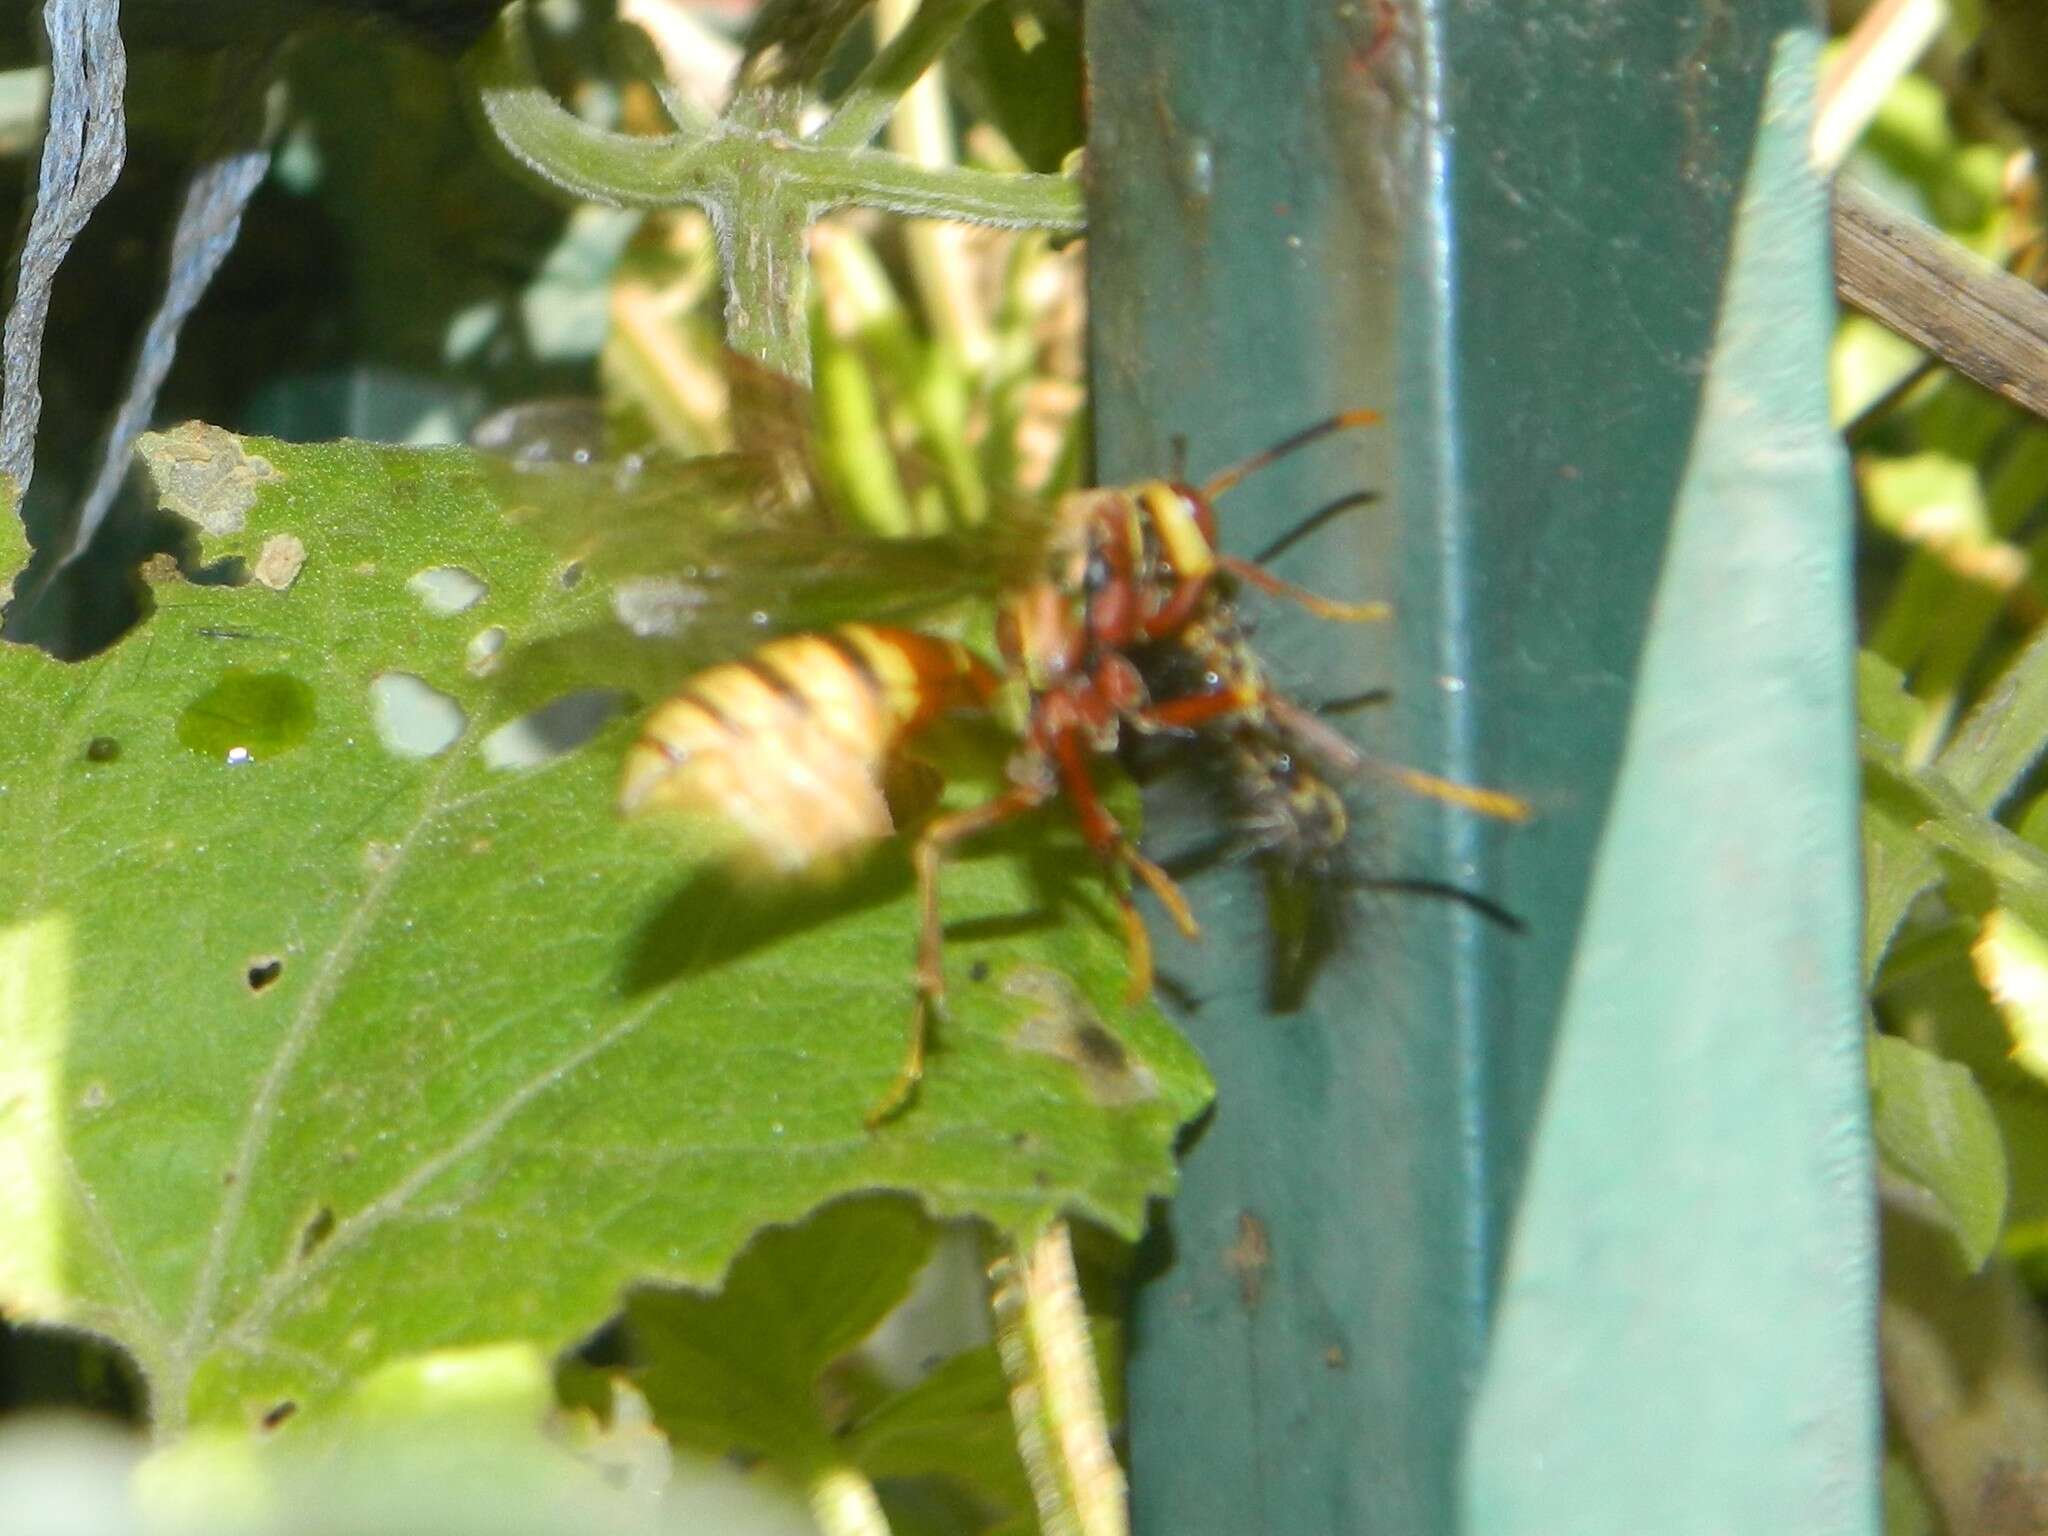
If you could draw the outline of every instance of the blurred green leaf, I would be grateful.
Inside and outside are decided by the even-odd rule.
[[[1946,545],[1978,546],[1991,537],[1989,518],[1976,465],[1941,453],[1929,452],[1909,456],[1872,460],[1862,467],[1864,503],[1878,526],[1897,536]]]
[[[1832,421],[1839,427],[1855,420],[1921,365],[1925,355],[1910,342],[1872,320],[1859,315],[1845,315],[1838,329],[1830,353],[1830,390]]]
[[[712,1283],[755,1232],[857,1189],[903,1189],[933,1212],[1023,1227],[1071,1209],[1135,1238],[1148,1202],[1172,1188],[1174,1135],[1209,1092],[1199,1062],[1155,1010],[1123,1008],[1124,946],[1098,876],[1057,813],[948,866],[952,1011],[916,1102],[879,1133],[862,1120],[897,1071],[910,1010],[914,904],[900,846],[836,885],[752,894],[692,868],[690,844],[614,818],[615,757],[631,727],[616,719],[588,746],[534,769],[495,767],[483,744],[493,685],[475,674],[477,636],[495,628],[511,648],[599,616],[609,600],[595,575],[566,587],[560,557],[508,522],[467,452],[244,442],[201,428],[153,444],[212,527],[208,558],[238,557],[269,578],[238,587],[160,581],[149,620],[111,650],[76,666],[0,645],[0,687],[15,726],[0,739],[0,867],[30,873],[0,887],[0,1046],[13,1112],[0,1121],[0,1301],[13,1317],[93,1329],[134,1353],[158,1421],[258,1422],[284,1401],[313,1409],[383,1363],[422,1351],[497,1342],[556,1349],[596,1327],[634,1283]],[[1001,983],[1021,963],[1070,974],[1160,1086],[1145,1103],[1098,1105],[1070,1064],[1016,1045],[1023,1005]],[[179,719],[232,669],[293,681],[312,704],[304,740],[268,758],[182,745]],[[471,574],[482,595],[462,612],[429,605],[414,578],[447,567]],[[380,709],[396,692],[457,732],[450,744]]]
[[[1977,1269],[1993,1250],[2002,1228],[2007,1198],[2007,1172],[2003,1142],[1986,1097],[1968,1069],[1893,1036],[1877,1035],[1871,1041],[1874,1133],[1880,1159],[1891,1170],[1933,1195],[1968,1268]]]
[[[904,1297],[931,1251],[935,1229],[912,1203],[899,1199],[856,1199],[831,1204],[796,1226],[766,1229],[740,1254],[716,1294],[699,1295],[678,1291],[639,1291],[628,1301],[626,1317],[637,1355],[645,1362],[637,1380],[658,1422],[677,1444],[720,1455],[735,1451],[770,1459],[805,1483],[843,1459],[820,1403],[819,1384],[825,1368],[860,1342]]]
[[[713,1530],[738,1536],[811,1536],[802,1505],[774,1484],[692,1461],[671,1467],[666,1447],[649,1431],[655,1476],[619,1476],[626,1464],[602,1439],[573,1435],[551,1417],[548,1363],[539,1351],[517,1345],[478,1350],[441,1352],[394,1363],[372,1374],[312,1424],[284,1417],[257,1436],[228,1426],[201,1428],[144,1460],[133,1479],[132,1499],[140,1528],[170,1536],[297,1536],[324,1531],[359,1536],[487,1532],[513,1536],[656,1536]]]
[[[1921,707],[1905,690],[1903,677],[1898,668],[1884,658],[1866,650],[1857,652],[1858,716],[1863,727],[1895,751],[1902,748],[1917,735],[1922,713]]]
[[[1983,692],[1954,737],[1935,760],[1939,770],[1964,798],[1987,811],[1996,808],[2034,766],[2048,744],[2048,630],[2036,635],[1990,687]]]
[[[1083,79],[1079,8],[1052,0],[1046,4],[1013,0],[987,6],[967,25],[956,53],[955,87],[976,114],[997,126],[1028,169],[1053,173],[1084,142]]]
[[[1008,1387],[994,1345],[987,1345],[951,1358],[917,1384],[888,1399],[850,1428],[845,1445],[855,1461],[874,1479],[942,1476],[1007,1511],[1029,1511],[1032,1497],[1016,1450]]]
[[[2037,1077],[2048,1081],[2048,939],[2016,912],[2001,908],[1986,915],[1971,955],[1980,981],[2005,1023],[2012,1042],[2011,1058],[2018,1066]]]

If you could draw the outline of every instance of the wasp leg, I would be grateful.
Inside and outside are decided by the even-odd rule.
[[[917,965],[917,992],[904,1062],[888,1090],[864,1118],[872,1130],[901,1112],[914,1095],[923,1075],[927,1041],[934,1013],[944,1015],[943,940],[938,882],[941,863],[949,847],[1040,806],[1049,792],[1036,786],[1019,786],[979,805],[935,819],[920,834],[912,854],[921,910]]]
[[[1264,592],[1293,602],[1320,618],[1342,622],[1376,622],[1391,618],[1393,610],[1390,604],[1383,602],[1347,603],[1327,598],[1279,578],[1261,566],[1238,557],[1221,555],[1218,564],[1235,577]]]
[[[1151,889],[1181,932],[1190,939],[1200,938],[1200,930],[1177,883],[1159,866],[1137,850],[1102,801],[1091,779],[1077,736],[1064,732],[1053,741],[1053,755],[1063,786],[1072,800],[1084,838],[1092,850],[1107,863],[1124,865]],[[1133,1007],[1149,995],[1153,981],[1150,936],[1126,886],[1112,885],[1125,930],[1130,981],[1126,1002]]]
[[[1135,713],[1133,719],[1140,728],[1172,733],[1183,733],[1216,721],[1251,712],[1262,704],[1262,697],[1230,689],[1221,689],[1214,692],[1190,695],[1161,701]]]

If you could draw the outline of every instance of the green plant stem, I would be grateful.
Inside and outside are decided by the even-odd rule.
[[[807,205],[784,190],[767,183],[735,197],[730,205],[711,210],[726,282],[727,343],[736,351],[761,362],[793,380],[808,381],[810,374],[806,230],[811,218]]]
[[[805,203],[812,216],[846,205],[873,206],[907,217],[929,217],[1074,234],[1084,226],[1080,186],[1065,177],[917,166],[880,151],[826,147],[773,132],[754,132],[729,122],[703,135],[626,136],[594,127],[565,110],[540,83],[524,33],[523,18],[514,4],[469,59],[478,106],[495,137],[526,171],[571,196],[621,207],[662,208],[687,203],[730,207],[740,190],[771,179]]]
[[[1043,1536],[1128,1536],[1127,1485],[1109,1440],[1094,1356],[1066,1223],[1055,1220],[1033,1238],[1012,1238],[1010,1249],[990,1265],[991,1299],[998,1353],[1008,1380],[1019,1452],[1031,1486]]]
[[[927,0],[860,74],[842,98],[832,117],[815,135],[819,147],[852,149],[867,145],[895,109],[897,103],[922,76],[945,47],[986,0]]]

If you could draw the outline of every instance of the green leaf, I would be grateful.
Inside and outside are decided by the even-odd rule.
[[[1923,712],[1922,706],[1906,692],[1903,676],[1897,667],[1885,658],[1867,650],[1859,650],[1856,657],[1858,716],[1861,725],[1896,753],[1916,736]]]
[[[674,1458],[650,1428],[628,1422],[595,1434],[571,1417],[552,1414],[548,1362],[529,1346],[500,1346],[420,1356],[374,1372],[311,1425],[287,1417],[260,1435],[222,1425],[199,1429],[144,1460],[128,1484],[140,1519],[134,1528],[196,1536],[284,1536],[305,1531],[479,1533],[509,1536],[656,1536],[711,1531],[781,1533],[805,1528],[801,1509],[787,1491],[767,1481]]]
[[[1148,1202],[1172,1188],[1174,1135],[1209,1094],[1199,1061],[1153,1008],[1123,1008],[1124,946],[1099,876],[1056,811],[949,863],[944,891],[953,1008],[916,1101],[877,1133],[862,1121],[897,1071],[910,1009],[915,907],[900,844],[840,883],[755,896],[692,869],[689,846],[613,816],[617,756],[633,729],[617,718],[584,748],[530,771],[493,767],[483,742],[492,684],[474,674],[479,635],[499,629],[508,648],[598,615],[608,600],[595,575],[565,588],[560,558],[508,524],[465,451],[253,443],[203,429],[153,443],[154,462],[184,467],[188,502],[214,526],[207,557],[240,556],[276,586],[158,585],[154,615],[114,648],[76,666],[0,645],[0,870],[0,1283],[0,1308],[113,1337],[138,1360],[159,1423],[257,1420],[282,1401],[311,1409],[378,1365],[425,1350],[501,1342],[555,1349],[596,1327],[636,1282],[713,1283],[755,1231],[858,1189],[903,1189],[934,1213],[1022,1228],[1069,1209],[1135,1238]],[[1006,985],[1016,971],[1069,975],[1153,1083],[1136,1102],[1102,1103],[1070,1060],[1018,1043],[1032,1004]],[[303,740],[252,760],[180,741],[180,719],[234,670],[300,684],[311,706]],[[474,606],[447,612],[450,582],[414,579],[453,568],[480,585]],[[453,707],[459,735],[435,756],[430,749]]]
[[[797,1226],[766,1230],[739,1256],[716,1295],[642,1290],[629,1300],[626,1316],[637,1354],[647,1362],[638,1382],[657,1421],[677,1444],[720,1455],[735,1450],[771,1459],[805,1483],[840,1459],[820,1406],[817,1383],[826,1366],[852,1349],[906,1296],[936,1236],[928,1219],[901,1198],[840,1201]]]
[[[1967,800],[1985,810],[1997,807],[2048,749],[2048,631],[2037,634],[1970,711],[1956,735],[1935,760],[1937,767]]]
[[[1007,1383],[994,1345],[989,1345],[952,1357],[920,1382],[880,1404],[848,1432],[845,1449],[872,1479],[941,1476],[1006,1511],[1029,1511],[1032,1496],[1017,1451]]]
[[[1991,1254],[2001,1231],[2007,1200],[2007,1171],[2004,1147],[1995,1118],[1980,1086],[1968,1069],[1895,1037],[1878,1034],[1871,1041],[1874,1135],[1882,1163],[1934,1197],[1967,1265],[1974,1270]]]
[[[1032,170],[1054,172],[1085,139],[1079,11],[1059,4],[1030,5],[1010,3],[991,6],[977,14],[965,34],[954,79],[958,90],[979,115],[989,118]]]

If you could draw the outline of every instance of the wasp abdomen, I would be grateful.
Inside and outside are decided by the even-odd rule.
[[[998,685],[994,672],[963,645],[913,632],[865,624],[774,640],[744,658],[700,671],[651,713],[624,763],[619,802],[623,815],[669,810],[707,817],[729,825],[743,851],[782,875],[813,869],[895,831],[884,788],[890,766],[908,738],[946,712],[984,707]]]

